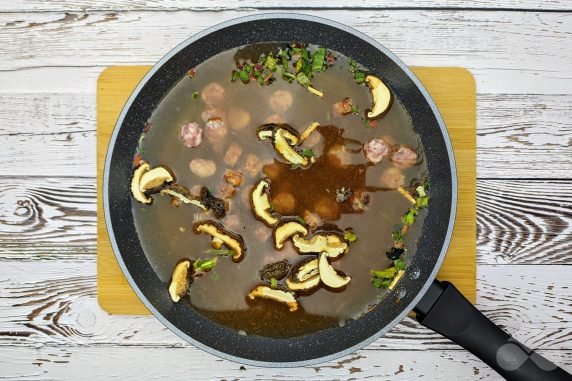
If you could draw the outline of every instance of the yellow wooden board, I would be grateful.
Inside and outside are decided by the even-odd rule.
[[[453,143],[457,167],[459,186],[459,196],[456,222],[452,242],[445,261],[437,278],[450,281],[470,300],[474,303],[476,296],[476,96],[474,77],[466,70],[461,68],[439,67],[416,67],[412,69],[426,87],[436,103],[444,119]],[[107,68],[99,77],[97,87],[97,125],[98,247],[98,300],[103,309],[112,314],[150,314],[133,291],[123,275],[114,257],[105,226],[102,201],[102,174],[107,149],[110,136],[117,119],[127,99],[140,80],[150,68],[149,66],[120,66]]]

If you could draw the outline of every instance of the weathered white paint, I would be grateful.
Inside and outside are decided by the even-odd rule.
[[[271,9],[310,9],[323,8],[340,9],[407,8],[463,8],[492,9],[549,10],[568,10],[572,8],[565,0],[500,0],[496,1],[486,0],[413,0],[405,2],[397,0],[372,0],[365,2],[315,0],[311,2],[300,0],[292,0],[286,3],[280,3],[262,0],[197,0],[190,2],[182,0],[169,0],[165,1],[153,0],[110,0],[106,1],[70,0],[53,0],[49,2],[44,2],[40,0],[27,0],[19,2],[0,4],[0,12],[29,12],[40,11],[44,12],[106,10],[111,11],[124,10],[193,10],[197,11],[208,10],[218,10],[244,8]]]

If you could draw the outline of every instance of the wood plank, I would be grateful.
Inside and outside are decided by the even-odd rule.
[[[97,304],[96,267],[93,261],[44,261],[40,262],[4,261],[2,265],[0,296],[0,347],[58,345],[67,347],[92,345],[103,346],[190,347],[183,340],[168,330],[155,318],[147,316],[127,316],[109,315]],[[477,306],[496,323],[504,327],[519,340],[534,349],[541,348],[547,350],[572,350],[572,279],[569,275],[569,266],[558,266],[480,265],[479,269]],[[369,346],[370,349],[415,350],[455,350],[460,348],[441,336],[426,329],[410,318],[406,319],[385,336]]]
[[[291,380],[295,379],[312,380],[361,380],[365,379],[384,380],[409,380],[423,378],[434,380],[479,380],[483,381],[502,380],[494,371],[466,351],[417,352],[403,351],[374,351],[362,350],[343,358],[319,365],[295,368],[262,368],[246,366],[220,359],[194,348],[94,347],[59,347],[43,346],[38,348],[14,348],[0,352],[0,374],[10,380],[38,381],[99,379],[112,380],[157,380],[168,375],[170,379],[215,380]],[[572,370],[572,351],[539,351],[542,355],[562,366],[566,370]]]
[[[365,11],[323,10],[320,15],[354,27],[383,43],[410,65],[427,66],[459,66],[469,68],[475,75],[481,92],[502,92],[511,82],[515,93],[540,93],[567,94],[572,86],[572,45],[567,43],[572,31],[572,13],[528,12],[501,12],[444,10],[432,11],[421,10]],[[100,12],[82,13],[0,13],[0,56],[5,57],[0,63],[0,71],[45,66],[99,66],[154,63],[170,49],[188,37],[210,26],[229,19],[259,12],[254,10],[235,11],[227,10],[220,12],[209,11],[137,12],[113,13]]]
[[[480,263],[513,263],[532,264],[537,263],[572,264],[572,185],[570,181],[477,181],[477,203],[478,207],[477,220],[477,243]],[[542,187],[544,191],[538,192]]]
[[[0,12],[83,12],[97,10],[114,11],[157,10],[192,10],[196,11],[250,8],[269,10],[281,10],[302,9],[306,10],[325,9],[366,9],[370,10],[398,8],[402,9],[413,8],[427,8],[431,9],[448,8],[501,9],[555,11],[554,10],[564,11],[572,9],[569,3],[563,0],[501,0],[497,1],[483,0],[447,0],[412,0],[405,2],[397,0],[371,0],[367,2],[360,2],[316,0],[311,2],[296,0],[278,3],[259,0],[226,0],[214,2],[207,0],[196,0],[191,3],[183,0],[169,0],[165,1],[153,0],[115,0],[109,1],[69,0],[57,0],[47,3],[40,0],[28,0],[20,2],[8,2],[0,4]]]
[[[479,264],[572,264],[572,193],[572,180],[482,180],[477,180],[477,260]],[[44,177],[0,177],[0,260],[43,260],[50,259],[95,261],[96,213],[96,178]]]
[[[93,76],[99,73],[87,68],[70,74],[77,92],[71,92],[72,83],[66,83],[69,79],[64,70],[50,76],[51,69],[44,69],[28,77],[20,77],[8,84],[3,93],[0,88],[0,136],[5,135],[6,146],[2,149],[10,152],[0,157],[4,168],[10,168],[14,173],[26,175],[89,175],[94,172],[95,158],[86,154],[94,151],[95,112],[95,81]],[[572,132],[572,95],[506,94],[481,94],[477,98],[477,145],[478,149],[477,170],[480,177],[505,177],[570,178],[572,171],[572,152],[570,148]],[[52,78],[46,85],[31,86],[30,82],[41,81],[42,76]],[[48,92],[51,87],[58,83],[62,92]],[[39,149],[38,142],[53,149]],[[0,71],[0,84],[5,76]],[[549,166],[546,162],[547,157],[551,157]],[[27,160],[19,160],[23,155]]]

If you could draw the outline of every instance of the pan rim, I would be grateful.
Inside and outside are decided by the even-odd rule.
[[[102,187],[106,227],[114,254],[123,273],[138,297],[160,322],[184,340],[206,352],[225,359],[247,365],[266,367],[282,367],[287,368],[318,364],[336,359],[354,352],[366,346],[381,337],[402,320],[413,308],[423,296],[435,278],[443,262],[450,243],[454,226],[456,213],[458,190],[455,159],[451,141],[447,129],[434,101],[420,81],[406,65],[393,53],[374,39],[357,30],[335,21],[326,18],[296,13],[266,13],[235,18],[212,26],[190,37],[178,45],[158,61],[141,80],[128,99],[117,120],[111,137],[106,155]],[[366,339],[343,350],[324,356],[305,360],[285,362],[277,362],[253,360],[236,356],[220,351],[202,343],[183,332],[165,318],[161,314],[152,304],[137,286],[126,265],[122,258],[112,226],[109,200],[106,196],[109,192],[108,182],[111,169],[111,158],[119,132],[127,113],[140,91],[159,69],[174,56],[190,44],[216,31],[238,24],[247,22],[268,19],[292,19],[317,23],[336,28],[360,38],[385,54],[399,66],[418,88],[434,115],[441,131],[447,151],[451,173],[451,206],[447,230],[439,256],[427,280],[421,289],[403,311],[381,329]]]

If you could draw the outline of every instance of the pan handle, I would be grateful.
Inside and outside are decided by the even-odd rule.
[[[538,380],[549,381],[572,380],[572,376],[562,369],[517,341],[493,323],[479,311],[449,282],[442,282],[435,280],[414,310],[420,323],[450,339],[474,354],[508,380],[529,381]]]

